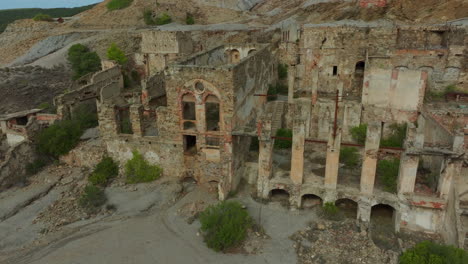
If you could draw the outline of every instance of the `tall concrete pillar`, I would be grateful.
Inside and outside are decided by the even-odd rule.
[[[132,127],[133,135],[140,137],[143,135],[143,131],[141,119],[141,115],[142,105],[138,104],[134,105],[132,105],[129,110],[130,112],[130,118]]]
[[[454,178],[461,173],[462,162],[457,160],[458,161],[453,161],[448,158],[444,161],[439,179],[438,188],[440,195],[441,198],[446,198],[450,191],[451,187]]]
[[[272,163],[273,159],[272,159],[274,140],[268,141],[259,141],[259,151],[258,170],[257,191],[258,195],[263,198],[268,198],[269,191],[268,188],[269,181],[271,177],[272,171]]]
[[[297,67],[290,65],[288,69],[288,103],[291,104],[293,103],[294,99],[294,92],[296,73],[296,68]]]
[[[206,115],[205,104],[202,103],[202,99],[197,97],[195,108],[196,114],[197,125],[197,129],[198,133],[205,133],[206,131]],[[205,137],[197,137],[197,145],[200,146],[204,145],[206,142]]]
[[[290,178],[294,184],[299,185],[303,183],[304,169],[304,153],[305,135],[306,125],[304,121],[299,119],[295,118],[293,124],[293,133],[292,150],[291,165]]]
[[[337,129],[336,137],[333,136],[333,128],[331,128],[327,146],[326,166],[325,169],[325,187],[329,189],[336,189],[338,177],[339,163],[339,158],[341,142],[341,129]]]
[[[419,160],[419,156],[411,155],[406,154],[408,153],[404,153],[401,157],[400,163],[398,183],[398,195],[403,195],[409,193],[413,193],[415,185],[418,167]]]
[[[372,195],[374,187],[376,172],[378,157],[378,153],[381,135],[381,122],[375,123],[376,122],[368,124],[367,135],[365,146],[365,152],[364,157],[361,174],[361,180],[360,184],[361,192],[366,195]]]

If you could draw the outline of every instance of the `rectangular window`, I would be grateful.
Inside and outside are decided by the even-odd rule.
[[[333,66],[333,76],[336,76],[338,73],[338,66]]]
[[[132,123],[131,125],[130,114],[129,108],[122,108],[117,110],[117,118],[119,133],[124,134],[133,134]]]

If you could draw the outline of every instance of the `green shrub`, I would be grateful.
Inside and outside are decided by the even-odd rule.
[[[74,44],[68,51],[68,60],[70,63],[74,72],[73,79],[77,79],[89,73],[97,72],[97,71],[101,70],[101,61],[99,57],[96,52],[92,52],[85,46],[81,44]]]
[[[110,11],[122,9],[129,7],[133,1],[134,0],[111,0],[107,5],[107,9]]]
[[[340,218],[339,212],[340,214],[340,212],[338,207],[332,202],[326,202],[322,207],[322,214],[324,218],[331,220],[339,220]]]
[[[275,139],[274,148],[277,149],[290,149],[292,146],[292,139],[293,135],[292,130],[288,129],[285,129],[281,128],[276,131],[276,137],[280,137],[291,138],[290,140],[286,139]]]
[[[359,161],[359,156],[358,149],[354,147],[342,147],[340,151],[340,161],[342,161],[345,165],[347,167],[351,167],[349,168],[355,167],[358,165]]]
[[[34,21],[45,21],[49,22],[53,21],[53,18],[49,15],[40,13],[36,15],[33,18]]]
[[[83,194],[82,195],[79,200],[79,205],[84,208],[84,209],[90,213],[94,213],[98,211],[105,204],[107,200],[107,198],[103,190],[100,188],[96,186],[92,185],[88,185],[85,189]]]
[[[400,160],[398,158],[394,158],[390,160],[380,160],[377,165],[377,174],[382,182],[384,186],[384,190],[388,192],[395,193],[397,190],[397,182],[399,171]]]
[[[351,130],[350,130],[352,138],[359,144],[365,145],[367,134],[367,124],[361,124],[361,125],[351,128]]]
[[[155,19],[155,24],[158,25],[163,25],[168,24],[172,22],[172,18],[166,13],[163,13],[163,14]]]
[[[237,245],[245,239],[247,235],[247,231],[252,225],[252,220],[247,211],[243,209],[241,203],[230,201],[224,201],[218,204],[210,206],[204,211],[200,215],[201,229],[204,233],[204,240],[208,247],[213,249],[216,251],[222,251]]]
[[[112,43],[110,47],[109,47],[107,51],[107,55],[108,59],[113,60],[119,63],[120,65],[124,65],[128,60],[128,58],[126,57],[124,52],[114,43]]]
[[[37,159],[31,163],[28,163],[26,166],[26,171],[28,175],[34,175],[38,173],[47,165],[47,161],[45,159],[39,158]]]
[[[399,148],[403,147],[404,141],[406,138],[406,134],[407,126],[405,122],[405,124],[398,125],[400,124],[394,124],[390,125],[391,132],[390,136],[381,139],[380,146],[383,147],[399,147]]]
[[[402,264],[461,264],[468,263],[468,254],[465,250],[457,248],[453,246],[443,245],[436,244],[428,241],[425,241],[418,244],[414,247],[406,251],[400,256],[399,263]]]
[[[156,165],[150,165],[138,151],[133,151],[133,158],[128,161],[125,166],[125,171],[127,178],[127,183],[138,183],[154,181],[160,177],[163,169]]]
[[[38,105],[39,110],[40,109],[44,109],[42,110],[47,113],[51,113],[55,114],[56,112],[56,107],[53,105],[47,102],[45,102]]]
[[[278,64],[278,78],[281,80],[283,80],[287,78],[288,76],[288,65],[286,64]]]
[[[73,120],[62,120],[41,131],[37,137],[37,149],[39,153],[45,154],[57,158],[62,155],[66,154],[77,145],[85,129],[93,127],[97,124],[97,118],[96,114],[90,112],[85,108],[79,107],[75,113]]]
[[[186,17],[186,23],[187,25],[191,25],[195,24],[195,20],[193,16],[193,15],[188,13]]]
[[[153,12],[150,10],[144,10],[143,13],[143,18],[146,25],[155,25],[156,23],[154,19],[153,18]]]
[[[108,157],[104,157],[101,161],[101,162],[98,163],[93,172],[89,177],[89,182],[94,185],[106,186],[108,183],[110,179],[115,178],[118,174],[119,170],[118,165],[112,158]]]

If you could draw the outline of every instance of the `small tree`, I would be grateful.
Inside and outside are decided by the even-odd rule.
[[[402,264],[461,264],[468,263],[468,255],[467,251],[452,246],[436,244],[428,241],[423,241],[412,248],[407,250],[400,256],[399,263]]]
[[[124,65],[128,60],[128,58],[126,57],[124,52],[114,43],[113,42],[107,51],[107,55],[108,59],[116,61],[121,65]]]
[[[49,15],[40,13],[36,15],[33,18],[34,21],[45,21],[49,22],[53,21],[53,18]]]
[[[89,177],[89,181],[94,185],[106,186],[110,180],[110,179],[115,178],[118,174],[119,170],[118,165],[111,157],[105,157],[101,160],[102,161],[98,163],[93,172]]]
[[[68,55],[68,60],[70,63],[74,72],[73,79],[77,79],[89,73],[95,72],[101,70],[101,61],[99,57],[96,52],[92,52],[85,46],[81,44],[76,44],[69,48]]]
[[[86,187],[85,188],[84,192],[82,195],[79,200],[79,205],[84,208],[84,209],[90,213],[94,213],[98,211],[106,202],[107,198],[103,190],[96,186],[90,185]]]
[[[127,183],[138,183],[154,181],[160,177],[162,173],[162,168],[156,165],[150,165],[138,151],[133,151],[133,158],[126,163],[125,167],[125,171],[127,178]]]
[[[367,133],[367,124],[361,124],[358,126],[354,127],[350,130],[352,138],[358,143],[364,145],[366,141]]]
[[[200,215],[201,229],[204,233],[204,240],[208,247],[213,249],[216,251],[221,251],[237,245],[245,239],[247,235],[247,231],[252,225],[252,220],[247,211],[243,209],[241,203],[230,201],[224,201],[218,204],[210,206],[204,211]]]

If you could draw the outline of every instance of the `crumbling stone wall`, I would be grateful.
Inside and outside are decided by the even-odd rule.
[[[0,161],[0,191],[7,188],[24,180],[26,176],[26,168],[27,164],[34,161],[37,157],[35,153],[35,149],[33,145],[29,142],[25,141],[20,144],[13,147],[8,150],[5,155],[3,161]]]

